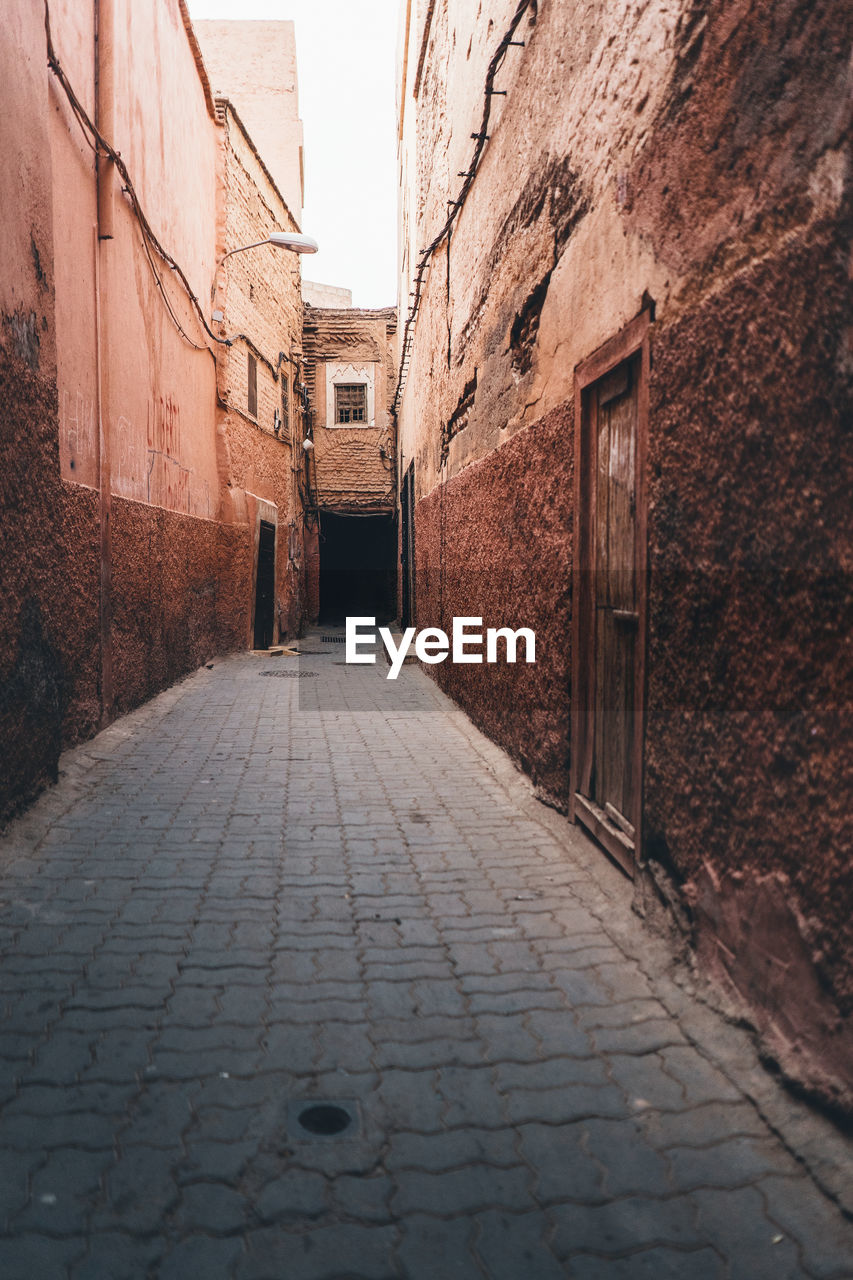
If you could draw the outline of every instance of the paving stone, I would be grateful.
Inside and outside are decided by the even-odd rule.
[[[416,1169],[432,1172],[461,1167],[473,1163],[484,1163],[505,1167],[518,1165],[518,1155],[515,1149],[515,1133],[510,1129],[489,1130],[472,1128],[427,1135],[409,1132],[392,1135],[384,1163],[389,1170]]]
[[[530,1191],[531,1177],[528,1169],[518,1166],[508,1169],[482,1164],[469,1163],[464,1169],[442,1171],[437,1174],[418,1171],[402,1171],[397,1174],[391,1205],[397,1218],[412,1213],[424,1213],[444,1217],[470,1215],[480,1209],[501,1205],[516,1211],[534,1207]]]
[[[368,1280],[510,1280],[584,1276],[750,1280],[848,1276],[850,1227],[764,1124],[750,1096],[777,1121],[782,1108],[732,1030],[655,969],[659,949],[630,915],[628,888],[578,833],[540,824],[504,759],[418,670],[406,669],[406,715],[378,707],[369,673],[346,671],[318,654],[325,681],[340,679],[377,714],[306,712],[287,682],[257,682],[255,660],[236,655],[180,686],[66,758],[71,771],[0,844],[0,952],[0,1219],[19,1236],[0,1243],[0,1277],[81,1278],[332,1280],[344,1266]],[[288,1130],[288,1103],[304,1099],[358,1101],[363,1127],[355,1138],[303,1137]],[[822,1129],[799,1118],[814,1163]],[[738,1088],[716,1064],[723,1060],[748,1083]]]
[[[604,1086],[609,1083],[605,1068],[599,1059],[591,1058],[552,1057],[544,1061],[528,1063],[500,1063],[495,1070],[495,1079],[502,1093],[510,1095],[519,1090],[544,1090],[575,1085],[597,1085]]]
[[[39,1280],[43,1277],[53,1280],[64,1280],[72,1263],[82,1258],[86,1250],[86,1241],[81,1238],[56,1239],[40,1235],[28,1234],[4,1239],[0,1238],[0,1275],[6,1280]]]
[[[609,1005],[612,999],[611,990],[602,979],[598,970],[593,968],[579,970],[567,967],[561,956],[555,956],[551,963],[546,959],[545,966],[549,972],[553,983],[563,994],[570,1008],[577,1009],[586,1006],[596,1006]]]
[[[197,1086],[193,1084],[188,1085],[165,1083],[147,1077],[144,1086],[116,1127],[122,1145],[129,1147],[141,1145],[173,1147],[176,1139],[189,1127],[193,1119],[193,1099],[197,1092]]]
[[[181,1234],[201,1232],[213,1235],[231,1234],[239,1231],[249,1223],[249,1207],[247,1201],[233,1189],[214,1182],[200,1182],[184,1187],[181,1192],[180,1199],[171,1220],[171,1226]]]
[[[703,1243],[693,1225],[692,1205],[687,1198],[655,1199],[640,1197],[629,1197],[596,1206],[570,1204],[557,1206],[549,1210],[549,1216],[555,1225],[553,1248],[561,1259],[580,1252],[592,1252],[603,1255],[617,1255],[644,1245],[664,1244],[698,1248]]]
[[[85,1235],[89,1214],[98,1199],[102,1175],[113,1162],[112,1152],[90,1152],[72,1148],[59,1148],[48,1153],[43,1164],[30,1178],[31,1192],[27,1206],[15,1219],[15,1230],[39,1232],[54,1235]]]
[[[539,1204],[553,1204],[565,1201],[599,1203],[606,1198],[603,1189],[604,1171],[600,1163],[592,1158],[585,1147],[586,1133],[585,1121],[558,1125],[530,1123],[519,1125],[521,1154],[534,1174],[536,1199]]]
[[[742,1103],[710,1103],[675,1112],[667,1112],[644,1108],[636,1109],[637,1118],[649,1143],[657,1148],[691,1146],[705,1147],[728,1137],[747,1136],[766,1139],[770,1131],[750,1104]]]
[[[609,1005],[589,1007],[579,1010],[577,1016],[579,1024],[587,1029],[614,1027],[627,1027],[644,1022],[649,1019],[667,1018],[665,1007],[657,1000],[641,999],[613,1002]]]
[[[446,1103],[437,1088],[437,1073],[431,1070],[422,1072],[391,1070],[383,1072],[377,1092],[376,1103],[382,1114],[388,1128],[413,1129],[423,1132],[431,1132],[443,1128],[443,1114]]]
[[[556,1013],[533,1009],[527,1016],[526,1025],[539,1043],[542,1057],[556,1056],[591,1057],[593,1053],[593,1047],[589,1035],[579,1026],[571,1013],[565,1012]]]
[[[61,1113],[46,1115],[27,1115],[19,1114],[4,1116],[0,1128],[0,1140],[7,1147],[25,1152],[37,1152],[67,1146],[74,1146],[91,1151],[112,1149],[115,1137],[115,1123],[111,1118],[87,1112]]]
[[[204,1235],[188,1235],[166,1253],[156,1272],[157,1280],[214,1280],[225,1280],[233,1274],[233,1269],[244,1251],[240,1239],[217,1239]],[[128,1280],[137,1280],[140,1273],[128,1276]],[[105,1275],[103,1280],[120,1280]]]
[[[475,1021],[467,1017],[448,1017],[437,1015],[432,1017],[384,1018],[372,1018],[370,1022],[370,1034],[375,1044],[382,1045],[391,1042],[396,1044],[454,1040],[471,1041],[475,1036]]]
[[[545,1236],[546,1227],[541,1214],[510,1213],[497,1211],[488,1211],[477,1216],[476,1254],[490,1280],[519,1280],[524,1277],[534,1280],[564,1280],[565,1271],[552,1253]]]
[[[266,1185],[254,1202],[255,1211],[262,1222],[284,1222],[319,1218],[328,1209],[328,1180],[315,1172],[302,1169],[290,1169]]]
[[[698,1190],[690,1197],[697,1210],[697,1229],[705,1238],[713,1241],[714,1247],[728,1263],[729,1274],[764,1280],[797,1280],[803,1273],[795,1240],[781,1233],[776,1225],[768,1219],[761,1193],[754,1186],[734,1190]]]
[[[314,1065],[317,1071],[327,1071],[335,1069],[341,1069],[348,1072],[365,1072],[372,1069],[376,1050],[366,1028],[348,1024],[324,1021],[318,1034],[319,1046]]]
[[[475,1222],[465,1219],[445,1220],[417,1215],[409,1215],[400,1222],[401,1238],[398,1255],[406,1280],[445,1280],[484,1280],[488,1275],[473,1255],[473,1240],[476,1230]]]
[[[689,1276],[691,1280],[724,1280],[726,1273],[721,1259],[709,1248],[688,1250],[682,1250],[654,1247],[632,1253],[624,1258],[603,1258],[585,1254],[575,1254],[570,1260],[566,1274],[572,1280],[683,1280]]]
[[[561,1124],[591,1117],[619,1117],[625,1114],[624,1100],[618,1090],[610,1086],[567,1085],[559,1088],[536,1090],[519,1089],[507,1098],[507,1115],[512,1124],[541,1121],[550,1124]]]
[[[325,1280],[339,1274],[342,1264],[348,1269],[355,1267],[359,1280],[387,1280],[394,1275],[393,1254],[396,1234],[393,1228],[385,1226],[336,1225],[326,1226],[317,1224],[307,1233],[287,1233],[273,1227],[249,1232],[245,1239],[246,1251],[236,1264],[235,1277],[239,1280],[274,1280],[286,1276],[288,1280]]]
[[[504,993],[494,993],[474,992],[467,995],[468,1008],[473,1015],[534,1011],[542,1009],[549,1010],[566,1011],[566,1002],[562,992],[552,988],[517,989]]]
[[[113,1230],[118,1229],[136,1234],[155,1234],[162,1226],[165,1215],[174,1209],[179,1197],[173,1174],[182,1154],[179,1149],[164,1149],[149,1147],[137,1147],[123,1150],[118,1156],[114,1165],[105,1175],[104,1186],[107,1208],[97,1212],[93,1220],[94,1230]]]
[[[26,1072],[26,1078],[34,1083],[60,1084],[73,1084],[92,1062],[92,1036],[86,1033],[56,1031],[47,1042],[36,1049],[34,1065]]]
[[[642,1055],[608,1055],[610,1076],[625,1091],[630,1108],[639,1112],[649,1108],[676,1111],[686,1111],[689,1105],[681,1082],[666,1071],[662,1057],[656,1053]]]
[[[34,1152],[24,1156],[18,1151],[3,1149],[0,1153],[0,1232],[11,1217],[20,1213],[28,1203],[30,1179],[34,1172],[45,1159],[40,1152]]]
[[[683,1190],[687,1186],[664,1156],[650,1148],[639,1125],[634,1120],[614,1121],[593,1119],[583,1123],[585,1149],[604,1171],[603,1187],[607,1198],[616,1198],[632,1194],[665,1195],[672,1190]],[[672,1181],[668,1174],[672,1168]]]
[[[180,1183],[202,1180],[208,1182],[217,1181],[229,1184],[235,1183],[257,1150],[257,1143],[253,1141],[220,1141],[200,1139],[196,1141],[187,1138],[186,1144],[186,1158],[176,1173]]]
[[[493,1069],[486,1067],[463,1068],[450,1066],[440,1070],[438,1084],[438,1092],[444,1103],[444,1123],[451,1126],[462,1125],[469,1127],[498,1127],[506,1123],[504,1101],[499,1091],[495,1089]]]
[[[394,1184],[386,1174],[372,1174],[361,1177],[342,1175],[335,1178],[331,1185],[333,1213],[368,1223],[392,1223],[395,1219],[389,1207]]]
[[[691,1189],[695,1187],[731,1187],[753,1183],[765,1174],[775,1173],[794,1175],[799,1173],[799,1165],[777,1142],[746,1137],[734,1137],[708,1147],[671,1147],[665,1151],[674,1184],[680,1189]]]
[[[643,1053],[663,1049],[669,1046],[685,1043],[685,1039],[677,1025],[670,1019],[649,1019],[623,1027],[609,1027],[596,1029],[593,1033],[593,1039],[596,1049],[602,1052],[613,1051],[623,1053]]]
[[[830,1277],[847,1280],[851,1273],[850,1261],[853,1257],[853,1223],[838,1214],[836,1206],[806,1178],[768,1177],[760,1180],[757,1186],[763,1197],[769,1217],[783,1234],[796,1240],[802,1250],[802,1259],[808,1272],[818,1278]]]
[[[148,1274],[150,1268],[156,1268],[165,1247],[163,1241],[157,1239],[149,1240],[139,1239],[116,1232],[103,1232],[88,1238],[86,1255],[71,1268],[71,1280],[136,1280]],[[158,1280],[162,1273],[157,1270]]]
[[[677,1046],[661,1050],[660,1056],[668,1072],[681,1082],[687,1101],[693,1105],[711,1101],[739,1101],[742,1096],[730,1081],[692,1046]]]
[[[528,1027],[529,1014],[483,1014],[474,1019],[476,1034],[483,1046],[486,1059],[491,1062],[536,1060],[540,1054],[540,1043]]]

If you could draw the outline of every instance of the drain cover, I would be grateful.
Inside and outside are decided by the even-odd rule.
[[[299,679],[319,676],[319,672],[299,670],[300,671],[275,669],[262,671],[258,674],[265,677]]]
[[[350,1115],[342,1108],[335,1105],[325,1104],[312,1104],[301,1111],[298,1116],[298,1122],[302,1128],[315,1135],[322,1136],[334,1136],[349,1127],[352,1121]]]
[[[322,643],[328,643],[345,644],[345,637],[339,636],[332,636],[324,635],[320,637]]]
[[[339,1138],[352,1138],[358,1136],[360,1129],[360,1117],[357,1103],[352,1101],[305,1099],[288,1104],[288,1127],[291,1137],[298,1140],[327,1140]]]

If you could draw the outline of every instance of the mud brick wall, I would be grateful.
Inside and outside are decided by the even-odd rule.
[[[712,6],[655,1],[608,10],[579,3],[528,6],[496,77],[488,144],[467,201],[427,272],[400,415],[400,450],[415,465],[418,625],[449,627],[453,614],[482,614],[485,625],[533,626],[537,634],[537,669],[433,666],[428,670],[519,763],[554,804],[567,808],[571,754],[574,383],[575,368],[643,311],[651,318],[648,435],[648,629],[643,822],[637,895],[639,909],[679,921],[704,973],[715,976],[740,1001],[783,1069],[831,1106],[852,1109],[853,918],[845,750],[850,734],[851,519],[849,242],[851,226],[848,69],[853,23],[848,7],[832,0],[762,6],[734,0]],[[451,0],[412,28],[402,85],[401,298],[409,297],[417,252],[436,237],[468,167],[488,62],[517,5]]]
[[[320,507],[343,509],[392,509],[395,500],[394,477],[395,432],[390,407],[396,380],[394,345],[397,312],[393,309],[323,308],[306,306],[304,336],[305,377],[312,414],[314,444],[312,472]],[[328,395],[327,371],[330,361],[334,369],[351,367],[350,382],[369,376],[372,384],[373,421],[363,426],[328,426],[334,419],[334,403]]]
[[[267,245],[229,257],[220,270],[216,303],[226,316],[220,332],[233,343],[219,354],[217,384],[223,518],[247,524],[257,542],[257,498],[273,505],[277,512],[276,621],[281,637],[297,634],[306,612],[302,576],[303,520],[293,468],[301,463],[301,419],[294,385],[301,377],[302,312],[299,259],[294,253]],[[224,253],[258,241],[274,232],[299,230],[295,220],[233,104],[221,99],[216,106],[222,132],[218,213]],[[254,413],[249,405],[249,356],[255,361],[257,401]],[[250,619],[253,587],[241,596],[246,616]],[[289,420],[284,423],[282,391],[286,382]],[[280,429],[276,431],[276,415],[282,415]]]

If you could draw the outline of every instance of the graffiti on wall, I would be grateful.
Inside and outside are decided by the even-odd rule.
[[[145,426],[123,413],[115,419],[110,441],[111,490],[117,496],[202,518],[212,518],[214,513],[209,480],[181,462],[181,407],[169,396],[148,401]],[[79,391],[64,389],[60,398],[60,437],[61,471],[63,478],[92,486],[98,486],[98,429],[95,397]]]
[[[60,472],[63,478],[92,486],[98,484],[98,449],[96,403],[94,396],[79,388],[74,389],[64,388],[61,393],[59,403]]]

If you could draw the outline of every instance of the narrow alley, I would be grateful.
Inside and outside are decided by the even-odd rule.
[[[377,667],[345,666],[338,634],[313,631],[298,657],[238,654],[200,670],[62,758],[60,778],[0,841],[0,922],[3,970],[0,1099],[0,1274],[4,1280],[329,1280],[425,1280],[677,1277],[786,1280],[853,1276],[853,1230],[837,1204],[853,1209],[844,1136],[791,1098],[759,1064],[748,1036],[711,1011],[630,909],[630,885],[581,832],[534,799],[530,784],[417,667],[406,666],[395,684]]]

